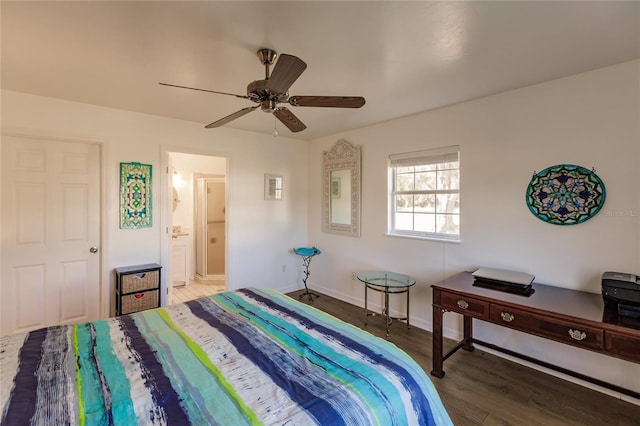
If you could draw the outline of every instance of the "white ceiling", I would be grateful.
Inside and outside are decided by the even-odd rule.
[[[264,78],[264,69],[256,57],[257,48],[266,47],[302,58],[309,66],[290,89],[291,95],[330,95],[365,96],[367,103],[362,109],[290,108],[309,128],[294,135],[278,122],[279,133],[308,140],[439,107],[622,62],[640,57],[640,2],[524,1],[496,2],[417,2],[375,1],[342,2],[304,1],[297,2],[141,1],[105,2],[97,1],[1,2],[1,88],[192,121],[200,127],[254,103],[234,97],[159,86],[163,82],[245,95],[248,82]],[[226,125],[233,128],[272,133],[275,118],[258,110]]]

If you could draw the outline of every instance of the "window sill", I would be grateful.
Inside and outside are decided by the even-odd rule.
[[[391,233],[387,232],[384,236],[399,238],[411,239],[418,240],[438,242],[458,244],[462,243],[461,239],[456,239],[440,238],[436,236],[423,236],[411,235],[395,233]]]

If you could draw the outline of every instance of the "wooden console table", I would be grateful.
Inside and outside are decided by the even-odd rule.
[[[460,348],[472,352],[474,343],[499,351],[640,399],[640,393],[589,377],[477,339],[473,338],[472,318],[475,318],[523,332],[630,361],[640,363],[640,320],[617,316],[616,310],[606,309],[601,295],[597,294],[534,283],[535,292],[529,297],[476,286],[470,272],[464,272],[433,285],[433,369],[430,373],[437,377],[444,377],[443,362]],[[463,339],[447,353],[443,355],[443,314],[448,311],[463,314]]]

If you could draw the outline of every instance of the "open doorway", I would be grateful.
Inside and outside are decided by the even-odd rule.
[[[187,301],[217,293],[226,289],[227,239],[226,203],[227,197],[227,158],[178,152],[168,152],[168,158],[172,204],[171,224],[170,228],[171,240],[169,254],[170,276],[167,284],[171,287],[169,304]]]

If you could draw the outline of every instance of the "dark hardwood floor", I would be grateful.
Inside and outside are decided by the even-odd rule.
[[[446,376],[441,379],[429,375],[440,394],[443,402],[455,425],[615,425],[619,426],[640,425],[640,406],[601,393],[495,356],[476,348],[474,352],[458,351],[445,362]],[[428,374],[431,370],[432,336],[430,332],[414,327],[408,330],[404,323],[393,322],[389,340],[413,357]],[[368,326],[364,326],[363,308],[324,295],[311,302],[302,301],[384,339],[385,332],[384,323],[380,316],[370,317]],[[445,349],[454,345],[453,341],[445,339]],[[301,291],[289,293],[292,298],[297,298]]]

